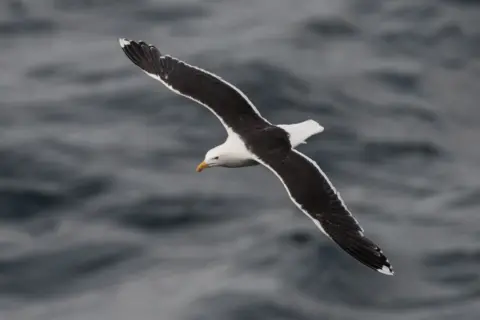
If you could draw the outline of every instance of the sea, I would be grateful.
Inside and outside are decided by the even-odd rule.
[[[480,0],[1,0],[0,5],[0,320],[425,320],[471,320],[480,317]],[[263,166],[231,169],[217,168],[194,172],[208,150],[224,141],[227,135],[218,120],[205,108],[168,90],[160,83],[147,76],[124,55],[117,41],[120,37],[152,43],[164,53],[213,72],[240,88],[271,123],[284,124],[314,119],[326,129],[297,148],[319,163],[369,237],[380,246],[392,264],[396,275],[387,277],[364,266],[336,246],[292,203],[279,180]]]

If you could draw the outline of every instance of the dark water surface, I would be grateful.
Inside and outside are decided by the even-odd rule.
[[[480,308],[480,42],[480,2],[471,0],[308,0],[304,1],[152,0],[4,0],[0,4],[0,320],[114,320],[343,319],[419,320],[478,319]],[[299,148],[322,166],[370,237],[382,246],[397,274],[390,278],[367,269],[338,249],[291,203],[279,181],[265,168],[213,169],[197,175],[194,170],[208,149],[222,142],[226,135],[218,121],[206,110],[170,92],[140,71],[123,55],[116,37],[147,40],[169,54],[218,73],[241,88],[273,123],[292,123],[311,118],[323,125],[326,131]]]

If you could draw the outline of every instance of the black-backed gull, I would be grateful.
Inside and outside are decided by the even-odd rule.
[[[300,123],[285,125],[274,125],[260,115],[256,108],[240,90],[218,76],[168,55],[164,55],[154,46],[141,41],[136,41],[120,38],[119,43],[127,57],[148,75],[159,81],[169,89],[206,107],[220,120],[228,134],[225,142],[207,152],[205,158],[197,167],[198,172],[210,167],[244,167],[260,163],[274,173],[284,185],[291,200],[325,235],[336,243],[344,250],[363,264],[386,275],[393,275],[392,266],[379,247],[364,235],[363,229],[349,211],[338,193],[325,174],[314,161],[295,149],[300,144],[310,137],[323,131],[323,127],[313,120],[307,120]]]

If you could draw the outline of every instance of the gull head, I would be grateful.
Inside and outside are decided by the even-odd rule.
[[[245,160],[242,156],[230,148],[230,146],[224,144],[211,149],[207,152],[203,161],[197,166],[196,171],[200,172],[207,168],[216,167],[237,167],[242,166]]]
[[[222,166],[222,161],[224,160],[224,156],[220,148],[218,147],[217,147],[210,150],[206,153],[204,161],[203,161],[197,166],[196,171],[199,172],[203,171],[204,169],[213,167],[218,166]]]

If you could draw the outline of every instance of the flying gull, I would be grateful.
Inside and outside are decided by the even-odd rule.
[[[274,125],[264,118],[249,99],[237,88],[218,76],[168,55],[163,54],[154,46],[141,41],[136,41],[120,38],[119,43],[127,57],[149,76],[159,81],[169,89],[202,105],[211,111],[221,122],[229,135],[224,143],[211,149],[206,153],[205,158],[197,167],[198,172],[211,167],[224,167],[235,168],[261,164],[275,174],[283,184],[291,200],[324,234],[361,263],[381,273],[388,275],[394,274],[391,264],[378,246],[365,236],[363,229],[352,215],[336,190],[325,174],[313,160],[295,149],[299,145],[312,136],[322,132],[324,128],[313,120],[292,124]]]

